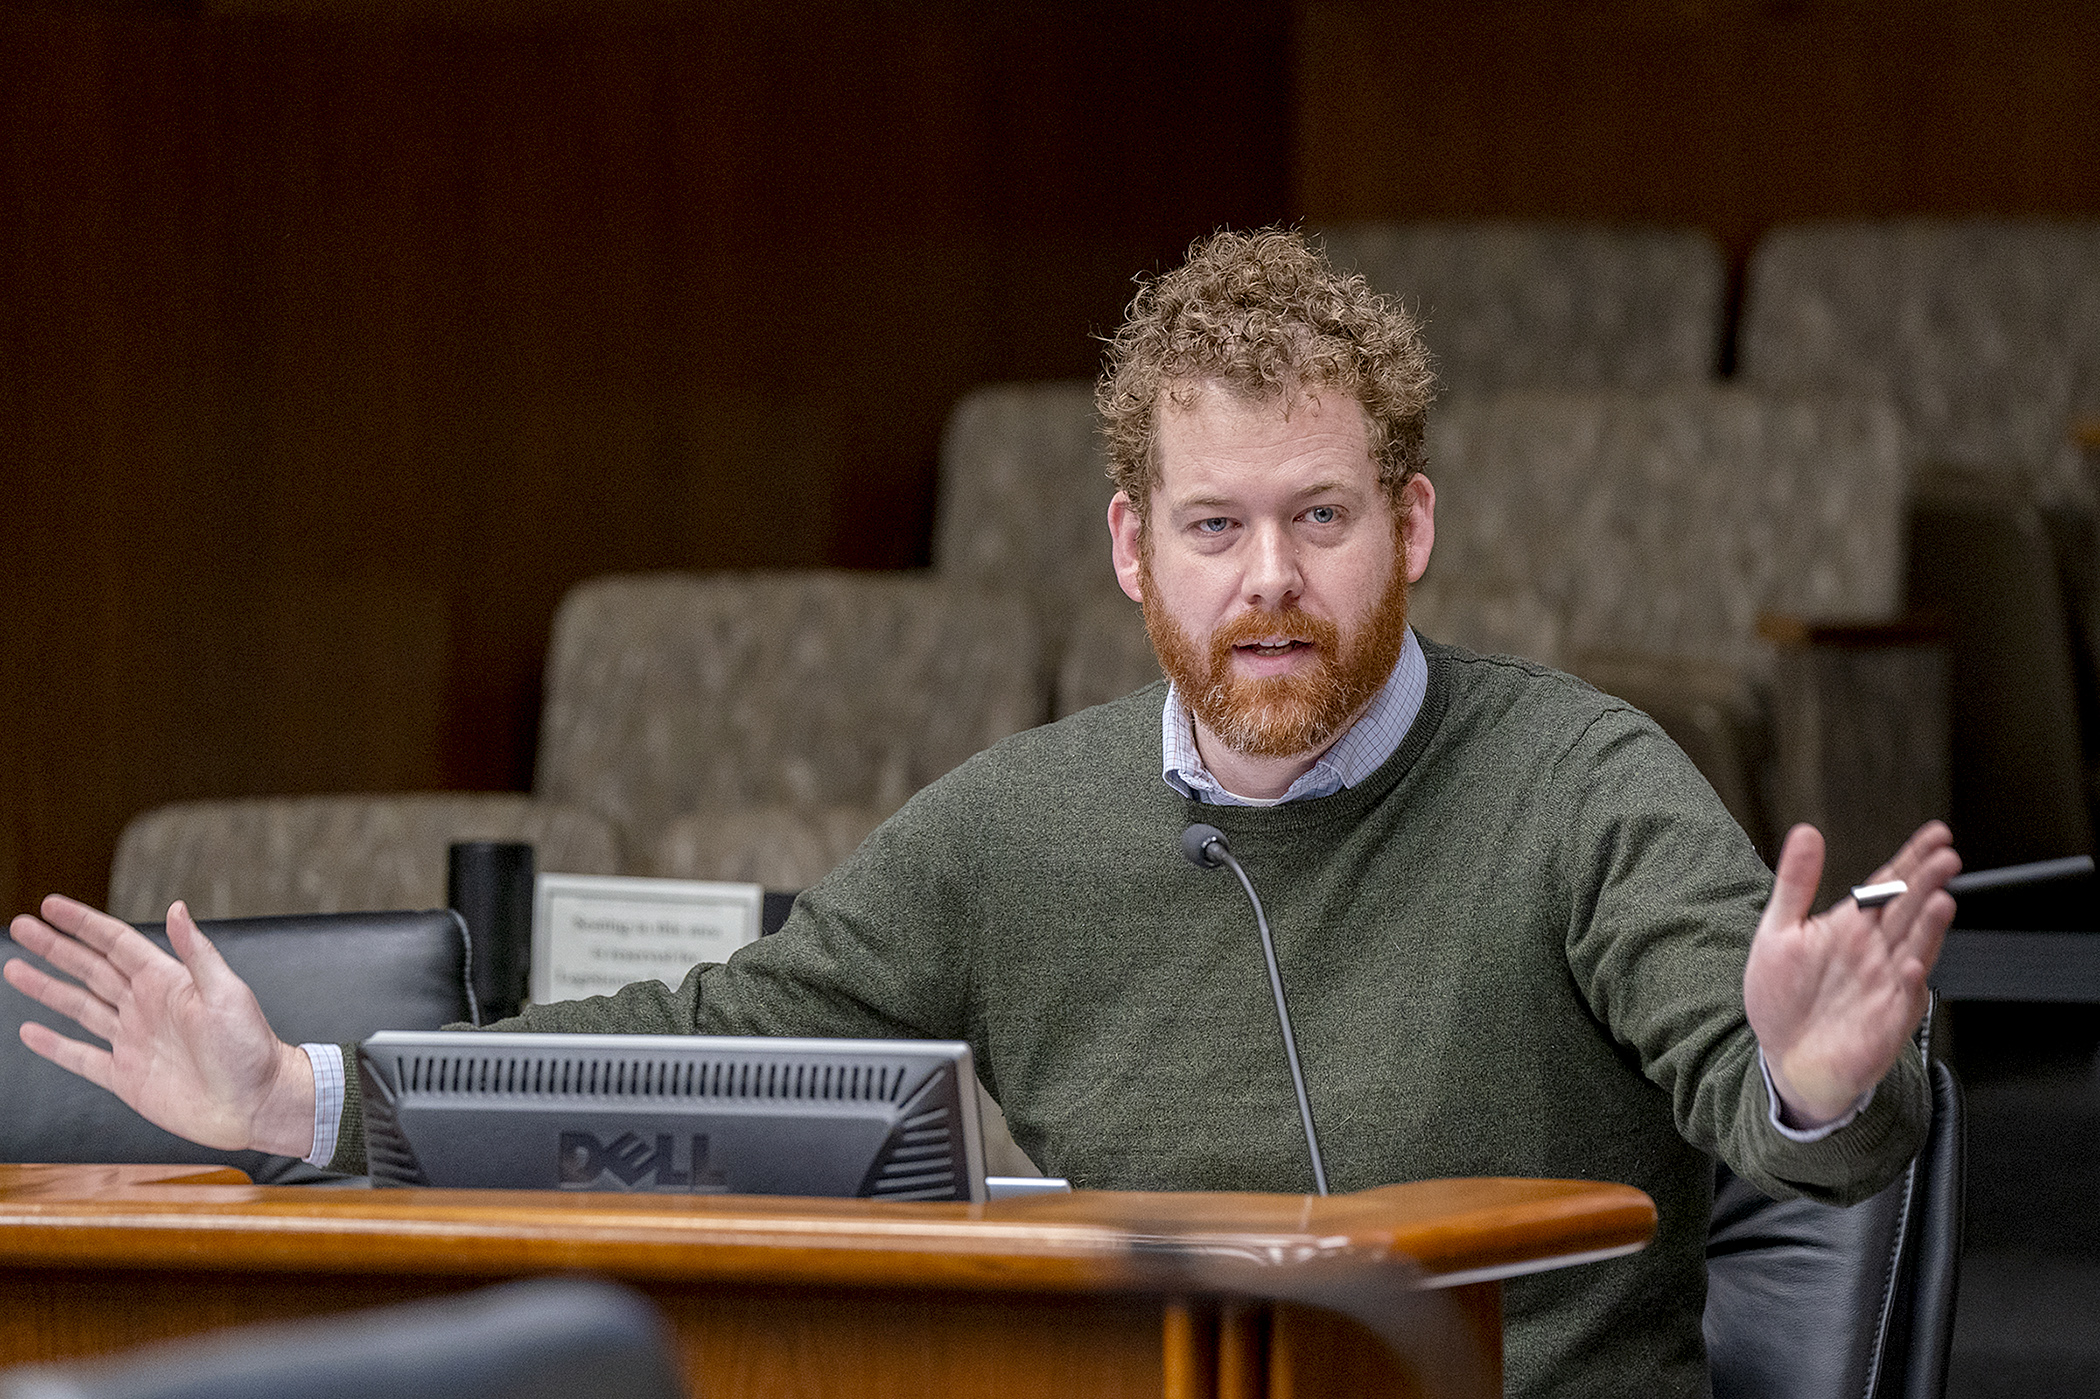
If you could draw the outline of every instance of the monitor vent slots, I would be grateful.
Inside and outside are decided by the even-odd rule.
[[[398,1105],[392,1088],[382,1076],[366,1084],[368,1101],[364,1119],[368,1171],[377,1178],[401,1184],[428,1185],[428,1181],[411,1145],[401,1130],[396,1109]]]
[[[868,1197],[891,1200],[944,1200],[956,1198],[958,1179],[951,1115],[946,1105],[904,1117],[865,1192]]]
[[[725,1100],[894,1102],[905,1096],[911,1077],[905,1066],[809,1061],[755,1063],[733,1059],[655,1059],[635,1057],[524,1057],[454,1055],[408,1057],[399,1064],[405,1091],[412,1094],[496,1093],[507,1096],[720,1099]]]

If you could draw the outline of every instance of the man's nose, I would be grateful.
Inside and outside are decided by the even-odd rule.
[[[1296,601],[1302,589],[1303,581],[1296,543],[1285,530],[1268,524],[1251,530],[1247,545],[1246,563],[1242,576],[1242,600],[1250,605],[1270,609],[1280,609]]]

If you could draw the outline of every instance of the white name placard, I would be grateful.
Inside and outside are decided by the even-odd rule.
[[[654,978],[676,987],[695,964],[721,961],[760,935],[763,891],[760,885],[627,877],[541,873],[536,879],[530,995],[537,1004],[611,993],[632,982]]]

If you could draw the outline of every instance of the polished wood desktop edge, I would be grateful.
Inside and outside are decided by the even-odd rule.
[[[578,1267],[630,1278],[695,1278],[752,1283],[1043,1291],[1268,1291],[1262,1280],[1312,1268],[1372,1269],[1416,1289],[1463,1286],[1633,1252],[1652,1237],[1656,1211],[1646,1195],[1630,1187],[1582,1181],[1475,1179],[1416,1182],[1332,1197],[1217,1193],[1074,1192],[971,1205],[764,1197],[252,1186],[236,1172],[174,1167],[0,1165],[0,1266],[173,1268],[499,1275]]]

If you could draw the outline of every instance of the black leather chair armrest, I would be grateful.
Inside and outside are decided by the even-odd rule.
[[[467,943],[464,925],[450,909],[208,920],[200,924],[234,971],[250,984],[277,1034],[290,1043],[357,1041],[381,1029],[429,1029],[474,1019],[467,987]],[[152,1163],[233,1165],[260,1181],[288,1181],[317,1175],[302,1163],[252,1152],[221,1152],[184,1141],[150,1124],[108,1093],[33,1055],[19,1040],[19,1024],[32,1018],[79,1039],[81,1030],[8,988],[0,991],[0,1160],[14,1162]],[[140,930],[166,947],[162,924],[140,924]],[[0,961],[29,954],[10,942],[0,947]]]

